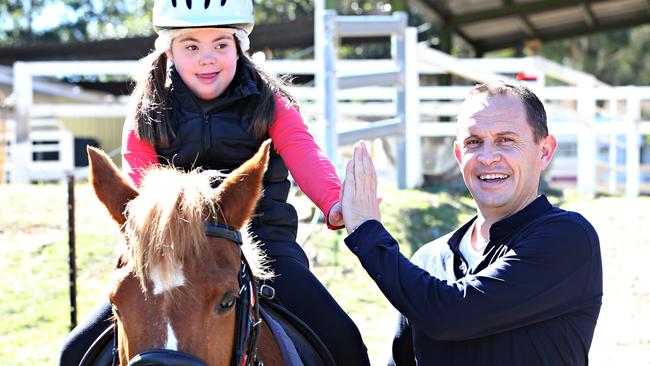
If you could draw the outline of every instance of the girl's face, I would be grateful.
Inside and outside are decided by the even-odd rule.
[[[232,33],[226,30],[210,28],[196,30],[179,36],[173,39],[170,49],[166,51],[168,57],[174,64],[183,81],[196,96],[203,100],[211,100],[221,95],[231,82],[235,74],[238,57],[236,42]]]

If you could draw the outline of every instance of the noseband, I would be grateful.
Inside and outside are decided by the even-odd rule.
[[[250,266],[242,252],[240,269],[238,275],[238,280],[240,288],[236,311],[236,327],[235,341],[231,366],[263,366],[256,353],[260,332],[261,319],[257,297],[257,289]],[[204,362],[192,355],[177,351],[164,349],[152,349],[139,354],[130,360],[127,366],[207,366]],[[206,222],[204,228],[206,236],[226,239],[240,246],[243,244],[241,235],[238,231],[228,227]],[[113,366],[117,364],[118,353],[117,346],[117,326],[115,326],[114,337]]]

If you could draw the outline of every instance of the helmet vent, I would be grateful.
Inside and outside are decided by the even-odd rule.
[[[243,30],[246,34],[250,34],[255,24],[254,13],[254,8],[255,0],[154,0],[153,17],[153,24],[156,31],[160,30],[182,28],[211,27],[231,27]]]
[[[204,0],[204,9],[206,9],[209,7],[210,3],[211,0]],[[186,4],[189,10],[190,9],[192,8],[192,0],[186,0]],[[177,1],[175,0],[171,0],[173,8],[174,6],[174,9],[177,5]],[[222,7],[226,5],[227,1],[228,0],[221,0],[221,5]]]

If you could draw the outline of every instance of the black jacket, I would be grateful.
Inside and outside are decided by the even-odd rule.
[[[257,103],[259,95],[254,76],[239,64],[233,81],[223,94],[210,103],[207,110],[200,105],[196,97],[183,82],[176,70],[172,69],[171,74],[172,85],[170,89],[171,109],[170,114],[176,136],[166,148],[156,147],[160,164],[170,164],[186,170],[200,167],[206,170],[219,170],[227,173],[235,169],[255,154],[262,142],[269,138],[268,133],[258,139],[248,132],[252,121],[246,117],[245,110],[249,103]],[[298,218],[295,208],[286,202],[290,186],[287,168],[279,155],[272,148],[269,163],[263,182],[264,191],[251,224],[251,231],[271,256],[297,254],[303,256],[297,244],[295,244]]]
[[[388,299],[402,315],[393,344],[393,364],[401,365],[428,365],[587,365],[589,351],[602,300],[602,266],[598,236],[587,220],[579,214],[553,207],[544,196],[540,196],[521,211],[492,225],[483,261],[470,273],[458,249],[460,241],[473,220],[455,232],[426,245],[415,254],[412,262],[400,254],[397,243],[376,220],[363,224],[345,240]]]

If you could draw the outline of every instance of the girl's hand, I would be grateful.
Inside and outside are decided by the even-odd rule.
[[[339,200],[330,210],[328,216],[328,221],[329,225],[338,227],[339,226],[343,226],[344,224],[341,207],[340,201]]]

